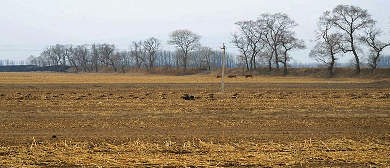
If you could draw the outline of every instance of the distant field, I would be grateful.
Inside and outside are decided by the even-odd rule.
[[[5,73],[0,72],[0,83],[5,84],[23,84],[27,83],[36,84],[58,84],[62,83],[66,84],[77,83],[86,83],[84,84],[92,83],[221,83],[221,78],[217,78],[212,75],[199,75],[177,76],[168,76],[133,74],[109,73],[81,73],[77,74],[71,73],[58,73],[36,72],[11,72]],[[322,78],[300,77],[278,77],[260,76],[256,76],[253,78],[246,78],[242,76],[238,76],[237,78],[226,78],[226,83],[368,83],[378,81],[390,81],[390,78],[386,79],[370,79],[348,78]]]
[[[226,94],[219,93],[221,79],[211,75],[175,76],[160,76],[111,73],[57,73],[34,72],[30,73],[0,73],[0,167],[94,167],[98,166],[111,167],[129,166],[152,167],[174,166],[227,167],[357,167],[390,167],[390,78],[374,79],[342,78],[276,77],[268,77],[256,76],[252,78],[226,78]],[[181,97],[185,94],[193,95],[195,100],[185,100]]]

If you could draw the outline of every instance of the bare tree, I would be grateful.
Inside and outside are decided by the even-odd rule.
[[[184,67],[184,71],[188,70],[187,69],[188,62],[189,58],[189,52],[193,50],[200,45],[200,36],[197,34],[189,30],[185,29],[180,29],[173,32],[169,35],[170,37],[170,41],[169,39],[168,44],[174,45],[181,50],[183,54],[182,61]]]
[[[139,42],[133,41],[131,45],[130,46],[131,54],[130,52],[130,57],[132,57],[136,62],[137,68],[140,68],[143,63],[145,60],[143,51],[142,47],[142,43],[140,40]]]
[[[259,30],[258,21],[254,21],[250,20],[251,21],[242,21],[235,23],[239,28],[240,37],[236,34],[233,35],[233,41],[234,45],[240,49],[242,55],[245,56],[249,54],[250,59],[249,63],[250,65],[250,69],[256,69],[256,57],[261,50],[264,46],[262,42],[261,37],[263,35],[263,31]],[[243,48],[248,48],[248,51],[244,52]],[[247,43],[245,44],[239,44],[241,43]]]
[[[67,59],[68,61],[71,65],[71,66],[75,67],[76,71],[75,70],[76,74],[79,70],[78,67],[76,60],[76,50],[74,49],[72,44],[65,46],[64,55]]]
[[[333,23],[337,28],[343,32],[344,36],[344,41],[346,45],[342,47],[343,52],[347,53],[348,52],[352,52],[354,56],[356,65],[356,74],[360,74],[361,71],[360,66],[360,61],[357,50],[357,45],[358,39],[357,41],[359,31],[371,26],[376,22],[371,18],[371,15],[367,11],[355,6],[343,5],[339,5],[333,9],[332,13],[332,17],[331,19]]]
[[[342,39],[342,35],[339,33],[332,33],[331,29],[333,25],[330,18],[330,12],[328,12],[330,11],[324,12],[323,16],[321,16],[317,24],[317,40],[316,38],[317,43],[314,47],[309,54],[309,58],[310,57],[321,63],[325,64],[328,68],[329,73],[330,77],[334,77],[334,70],[333,70],[337,59],[339,59],[335,56],[342,53],[341,44]]]
[[[49,48],[51,47],[46,47],[41,53],[40,55],[41,57],[44,61],[42,61],[43,64],[41,65],[45,66],[58,65],[58,63],[57,56],[56,58],[54,54],[53,54],[51,49]]]
[[[55,65],[64,65],[66,64],[65,47],[64,45],[56,44],[55,46],[51,46],[50,49],[53,54],[55,58],[55,63],[56,61]]]
[[[247,70],[250,70],[249,62],[250,62],[250,45],[247,41],[247,39],[243,37],[236,34],[233,34],[233,41],[232,41],[234,45],[238,48],[241,54],[239,56],[239,61],[244,63],[245,67],[246,65]]]
[[[214,54],[211,48],[209,47],[203,46],[198,48],[199,59],[200,67],[202,67],[202,69],[208,69],[210,72],[211,68],[211,56]]]
[[[95,69],[95,72],[98,72],[99,71],[98,66],[99,66],[100,50],[100,46],[102,45],[96,44],[92,44],[90,50],[91,48],[91,70],[92,70],[94,65]]]
[[[113,58],[112,58],[116,64],[120,66],[121,68],[122,73],[125,73],[125,67],[127,66],[128,62],[127,62],[129,58],[129,52],[127,51],[117,51],[113,56]]]
[[[390,46],[390,42],[386,43],[383,42],[378,40],[378,38],[381,34],[381,30],[380,29],[376,29],[372,27],[366,31],[365,34],[360,37],[359,40],[365,44],[370,48],[370,54],[368,59],[369,63],[369,65],[373,70],[374,74],[376,74],[377,65],[380,60],[381,53],[386,47]]]
[[[37,57],[38,65],[40,67],[50,66],[48,61],[43,54],[43,51],[40,56]]]
[[[90,60],[89,55],[88,49],[88,45],[78,45],[75,49],[74,47],[73,52],[75,59],[78,63],[84,70],[85,72],[89,72],[91,71],[89,67]]]
[[[150,38],[144,41],[143,46],[144,49],[146,53],[148,62],[148,66],[149,68],[153,68],[154,65],[156,60],[157,55],[157,51],[159,51],[161,43],[160,40],[157,39],[153,37]]]
[[[292,60],[291,59],[288,54],[288,52],[294,49],[305,49],[305,45],[303,40],[300,40],[295,37],[295,33],[291,31],[286,31],[288,32],[283,33],[282,32],[283,36],[280,42],[281,43],[280,52],[281,50],[282,59],[280,59],[280,61],[283,65],[283,75],[285,76],[287,75],[287,71],[288,61]]]
[[[99,48],[103,59],[102,61],[107,65],[111,65],[115,72],[117,72],[117,68],[116,68],[114,59],[113,58],[114,52],[116,49],[115,45],[111,44],[112,45],[108,44],[104,43],[105,44],[101,44]]]
[[[273,58],[277,69],[279,69],[279,64],[280,60],[279,55],[279,50],[282,44],[280,43],[283,41],[285,32],[290,30],[298,25],[295,21],[290,18],[287,14],[282,13],[270,14],[266,13],[261,15],[260,16],[257,21],[260,23],[256,24],[259,26],[258,30],[263,32],[263,35],[259,37],[261,37],[263,41],[267,46],[268,50],[271,49],[271,59]]]
[[[30,55],[27,59],[28,65],[38,65],[38,61],[37,57],[33,56],[35,55]]]

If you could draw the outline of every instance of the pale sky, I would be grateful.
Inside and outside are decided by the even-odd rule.
[[[309,41],[315,38],[315,30],[317,21],[324,11],[331,10],[339,4],[355,5],[367,10],[377,22],[377,26],[381,28],[385,34],[381,37],[383,41],[390,41],[390,0],[385,0],[0,0],[0,59],[23,60],[32,55],[38,56],[45,46],[57,44],[78,44],[107,43],[114,44],[120,49],[128,50],[129,43],[136,40],[144,40],[150,37],[155,37],[163,41],[162,49],[173,50],[173,46],[167,44],[169,32],[179,29],[188,29],[200,35],[202,45],[208,46],[218,50],[226,42],[228,53],[237,54],[237,50],[231,43],[231,34],[237,31],[235,22],[245,20],[255,20],[261,13],[286,13],[300,25],[295,29],[297,37],[306,41],[307,50],[291,53],[293,58],[298,62],[315,62],[307,56],[314,43]],[[389,48],[383,54],[390,54]],[[353,58],[350,56],[346,56],[345,60]]]

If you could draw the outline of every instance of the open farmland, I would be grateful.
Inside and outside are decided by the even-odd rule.
[[[245,78],[241,76],[226,80],[226,94],[219,93],[220,80],[211,75],[177,76],[146,76],[125,74],[17,73],[0,73],[0,166],[25,167],[85,166],[89,167],[104,166],[167,166],[241,167],[292,166],[321,167],[325,166],[340,167],[370,167],[390,166],[390,79],[381,80],[349,78],[323,79],[299,77],[263,77]],[[194,95],[194,100],[185,100],[181,97],[185,94]]]

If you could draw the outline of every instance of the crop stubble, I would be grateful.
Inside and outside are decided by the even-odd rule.
[[[177,77],[173,76],[139,76],[112,74],[69,74],[47,73],[0,73],[0,165],[11,166],[176,166],[237,166],[352,166],[389,166],[390,162],[390,109],[390,87],[389,80],[349,79],[279,78],[256,77],[252,79],[239,78],[227,80],[227,90],[225,94],[218,93],[220,79],[216,79],[212,76],[202,75]],[[184,94],[193,94],[196,100],[185,100],[180,97]]]

